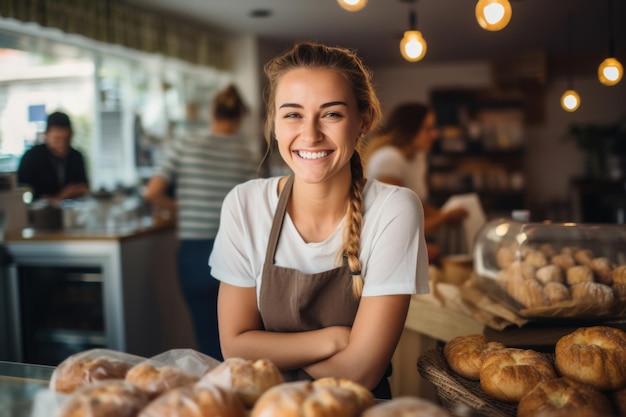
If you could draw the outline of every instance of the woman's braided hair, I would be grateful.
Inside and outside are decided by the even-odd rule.
[[[269,149],[274,136],[275,98],[277,84],[285,73],[296,68],[326,68],[334,70],[342,74],[348,81],[356,99],[358,109],[361,114],[368,114],[371,122],[368,128],[372,129],[377,125],[381,118],[382,113],[380,103],[375,93],[371,73],[354,51],[346,48],[329,46],[311,42],[301,42],[296,44],[288,51],[268,62],[264,69],[269,81],[268,87],[266,91],[266,105],[267,111],[265,127],[265,136]],[[343,243],[338,255],[340,257],[346,256],[348,265],[353,276],[352,290],[356,298],[360,297],[363,287],[363,279],[361,273],[361,264],[359,259],[360,247],[360,238],[363,220],[363,187],[365,183],[361,161],[359,154],[355,149],[350,161],[352,184],[350,192],[350,199],[347,210],[347,224],[344,230]]]

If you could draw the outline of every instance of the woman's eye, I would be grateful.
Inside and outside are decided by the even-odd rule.
[[[298,118],[299,116],[299,114],[297,113],[287,113],[282,117],[285,118]]]
[[[340,118],[342,117],[341,113],[335,112],[330,112],[326,113],[325,117],[332,118]]]

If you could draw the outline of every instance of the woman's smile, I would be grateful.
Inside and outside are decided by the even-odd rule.
[[[317,160],[325,158],[332,154],[332,151],[305,151],[297,150],[293,152],[299,157],[299,158],[307,160]]]

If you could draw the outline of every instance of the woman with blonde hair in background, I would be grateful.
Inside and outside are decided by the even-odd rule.
[[[378,398],[391,397],[388,380],[390,361],[404,327],[411,294],[428,292],[427,257],[423,232],[422,208],[416,195],[407,189],[365,179],[356,146],[380,119],[380,105],[372,86],[371,74],[352,50],[313,43],[298,43],[290,50],[268,62],[264,68],[269,80],[267,102],[266,141],[276,141],[281,156],[293,174],[286,176],[252,180],[236,187],[225,199],[219,230],[210,262],[214,276],[221,281],[218,305],[222,349],[225,357],[268,358],[280,368],[287,380],[314,379],[328,376],[349,378],[371,389]]]
[[[225,196],[235,185],[255,177],[259,159],[251,151],[245,137],[239,134],[241,123],[248,110],[235,85],[229,85],[215,96],[212,102],[210,132],[209,136],[189,136],[175,143],[157,174],[150,179],[143,197],[155,206],[168,210],[176,216],[179,242],[177,257],[179,283],[182,293],[190,312],[198,349],[204,353],[221,360],[217,315],[217,299],[219,282],[212,277],[208,259],[211,254],[220,219],[221,206]],[[167,193],[172,184],[175,190],[174,198]]]

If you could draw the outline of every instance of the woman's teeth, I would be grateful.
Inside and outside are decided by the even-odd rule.
[[[329,153],[330,152],[308,152],[298,151],[299,158],[300,157],[304,159],[309,159],[311,160],[318,159],[326,157]]]

